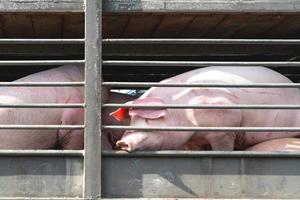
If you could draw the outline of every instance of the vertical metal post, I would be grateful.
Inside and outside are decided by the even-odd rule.
[[[89,199],[101,199],[101,102],[101,83],[102,79],[101,48],[101,42],[102,36],[101,32],[102,2],[101,0],[85,0],[85,58],[86,62],[85,67],[85,100],[86,104],[85,119],[85,144],[84,167],[84,180],[83,197]]]

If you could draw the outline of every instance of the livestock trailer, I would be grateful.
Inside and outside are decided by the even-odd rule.
[[[128,154],[111,151],[101,151],[100,136],[104,129],[127,129],[124,127],[101,124],[101,106],[115,106],[101,103],[101,87],[105,85],[117,89],[127,89],[136,90],[149,88],[152,83],[196,68],[214,65],[263,66],[270,67],[294,81],[289,87],[299,87],[300,25],[300,0],[102,0],[63,0],[0,0],[0,87],[85,87],[85,103],[78,106],[85,107],[85,123],[81,125],[60,126],[46,125],[0,125],[0,129],[85,129],[85,150],[0,150],[0,199],[102,199],[157,198],[240,199],[300,199],[300,152],[196,151],[140,151]],[[85,64],[85,81],[70,83],[21,83],[17,85],[10,81],[29,74],[65,64]],[[0,107],[11,106],[35,109],[34,105],[1,105]],[[38,105],[51,110],[56,105]],[[298,131],[300,127],[292,127]]]

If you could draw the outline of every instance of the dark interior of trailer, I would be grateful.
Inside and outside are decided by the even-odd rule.
[[[103,38],[217,38],[274,39],[300,39],[300,13],[294,13],[167,13],[152,13],[104,13],[103,20]],[[103,60],[139,60],[204,61],[300,61],[300,45],[295,44],[291,45],[252,44],[211,44],[177,45],[149,44],[145,45],[137,44],[118,45],[114,44],[104,44],[103,49]],[[84,13],[1,13],[0,18],[0,38],[84,38]],[[1,44],[0,49],[0,60],[39,60],[84,59],[84,44],[39,45]],[[159,81],[165,78],[193,69],[188,67],[158,67],[104,66],[104,81]],[[54,66],[30,66],[22,67],[12,66],[4,67],[0,68],[0,81],[10,81],[29,74],[49,68]],[[295,82],[299,82],[299,73],[296,68],[288,67],[275,67],[274,69],[284,74]]]

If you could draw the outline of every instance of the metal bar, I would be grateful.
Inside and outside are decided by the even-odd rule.
[[[205,0],[184,0],[186,1],[178,0],[139,0],[138,2],[135,0],[103,0],[104,11],[107,12],[191,12],[196,13],[207,12],[220,12],[241,13],[256,12],[271,13],[290,12],[292,13],[299,12],[299,0],[281,0],[277,1],[263,0],[244,1],[212,0],[209,1]],[[0,0],[0,8],[1,12],[82,12],[84,8],[84,0],[65,0],[63,1],[53,0]]]
[[[250,1],[242,0],[189,0],[138,0],[140,1],[133,0],[103,0],[104,12],[130,12],[128,13],[137,12],[172,12],[176,13],[180,12],[189,13],[203,13],[207,12],[212,13],[222,13],[226,12],[235,13],[245,13],[254,12],[265,13],[298,12],[300,11],[299,7],[299,0],[280,0],[276,1],[264,0],[252,0]]]
[[[242,157],[240,158],[247,157],[253,158],[260,157],[281,157],[288,158],[286,157],[299,158],[300,156],[300,151],[298,152],[290,152],[286,151],[278,152],[264,152],[242,151],[178,151],[173,150],[171,151],[138,151],[130,153],[125,152],[121,151],[104,151],[102,155],[104,156],[102,157],[146,157],[144,158],[151,157],[177,157],[175,158],[182,157],[222,157],[226,158],[231,157]]]
[[[0,39],[0,44],[61,44],[84,44],[85,40],[83,39]]]
[[[0,9],[1,13],[6,12],[25,12],[29,13],[36,12],[42,13],[40,12],[62,12],[66,13],[71,12],[83,12],[84,2],[83,0],[66,0],[62,1],[54,0],[0,0]]]
[[[85,106],[85,104],[53,104],[41,104],[43,103],[37,104],[1,104],[0,102],[0,108],[84,108]]]
[[[196,197],[198,198],[159,198],[161,200],[196,200],[194,199],[201,200],[278,200],[278,198],[275,199],[271,198],[273,199],[267,198],[269,199],[263,198],[264,199],[260,198],[228,198],[200,198]],[[103,200],[158,200],[158,198],[107,198],[103,198]],[[297,197],[297,199],[285,198],[285,200],[299,200]]]
[[[263,83],[243,84],[237,84],[217,83],[201,83],[197,84],[189,83],[191,84],[179,83],[166,83],[146,82],[103,82],[102,84],[103,86],[120,87],[128,88],[135,87],[219,87],[224,88],[222,87],[233,88],[261,88],[259,87],[266,88],[300,88],[300,83]],[[0,85],[1,87],[1,82]]]
[[[40,197],[0,197],[0,200],[97,200],[99,199],[91,198],[81,198],[55,197],[46,198]],[[158,198],[101,198],[101,199],[106,200],[158,200]],[[237,200],[236,198],[232,199],[226,198],[219,199],[221,198],[208,198],[210,199],[204,198],[196,198],[198,200]],[[178,200],[195,200],[195,198],[177,198],[175,199]],[[260,198],[261,199],[254,198],[248,199],[242,198],[237,199],[240,200],[263,200]],[[174,198],[159,198],[161,200],[175,200]],[[285,198],[285,200],[300,200],[298,199],[297,199]],[[264,200],[278,200],[278,197],[277,199],[273,199],[267,198],[269,199],[264,198]]]
[[[179,38],[173,39],[170,38],[166,39],[165,38],[151,39],[136,38],[132,39],[131,38],[128,38],[124,39],[103,39],[103,44],[143,44],[141,45],[150,44],[172,44],[170,45],[179,44],[189,44],[193,45],[200,44],[255,44],[276,45],[298,45],[300,44],[300,40],[298,39],[188,39],[190,38],[183,39]]]
[[[85,198],[75,197],[77,198],[65,197],[0,197],[0,200],[94,200],[96,199]]]
[[[300,132],[300,127],[173,127],[148,127],[126,126],[105,125],[101,127],[104,129],[121,130],[131,130],[152,131],[230,131],[235,132],[239,131],[258,132],[264,132],[268,131],[273,132],[286,132],[284,131],[293,132]]]
[[[82,87],[86,84],[83,82],[0,82],[0,87]]]
[[[300,62],[252,62],[238,61],[240,62],[234,61],[138,61],[130,60],[132,61],[122,60],[106,60],[102,62],[102,64],[108,66],[141,66],[145,67],[152,66],[152,67],[159,66],[157,67],[165,66],[169,66],[194,67],[215,66],[248,66],[246,67],[259,66],[280,67],[300,67]]]
[[[16,60],[12,61],[0,61],[0,66],[17,66],[34,65],[32,66],[41,65],[56,65],[73,64],[82,64],[86,61],[82,60]]]
[[[201,105],[197,104],[189,104],[191,105],[183,104],[173,104],[155,105],[141,104],[137,105],[133,104],[103,104],[103,107],[109,107],[118,108],[122,107],[123,108],[155,108],[155,109],[159,108],[166,109],[164,108],[183,109],[300,109],[300,105],[220,105],[206,104]]]
[[[101,107],[102,101],[101,102],[102,65],[102,43],[101,45],[102,37],[102,1],[96,0],[85,0],[85,37],[86,41],[85,46],[85,58],[86,62],[85,73],[85,78],[86,82],[85,93],[86,110],[85,115],[85,148],[83,182],[83,197],[86,198],[96,199],[101,198]]]
[[[86,127],[83,125],[0,125],[0,129],[39,129],[44,130],[61,129],[82,129]]]
[[[59,157],[66,157],[64,156],[73,157],[82,157],[83,155],[83,150],[0,150],[0,157],[9,156],[21,156],[19,157],[28,156],[32,157],[36,156]]]

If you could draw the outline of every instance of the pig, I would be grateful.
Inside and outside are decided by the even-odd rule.
[[[278,139],[274,139],[259,143],[246,149],[248,151],[300,151],[300,139],[298,138],[282,138]]]
[[[83,129],[73,130],[14,130],[0,129],[0,149],[83,149]],[[78,108],[0,108],[0,124],[16,124],[39,125],[79,125],[84,123],[84,109]],[[0,88],[0,103],[4,104],[41,103],[84,103],[84,87],[49,87],[45,88],[41,87],[7,87],[5,88]],[[14,81],[17,82],[74,82],[84,81],[84,66],[80,65],[66,65],[59,67],[29,75]],[[103,88],[102,93],[102,101],[111,101],[117,103],[121,103],[134,99],[129,96],[116,93],[109,92],[109,88]],[[115,138],[120,138],[120,132],[115,131],[110,133],[104,132],[102,139],[103,149],[112,149],[111,141],[107,140],[116,132]],[[109,115],[110,109],[103,109],[103,117],[105,123],[115,123],[114,118]]]
[[[83,137],[82,130],[10,130],[2,129],[0,132],[0,149],[51,149],[55,148],[72,149],[83,149]],[[77,125],[82,124],[84,117],[83,109],[73,108],[67,108],[63,109],[59,108],[0,108],[0,124],[16,124],[39,125]],[[46,88],[42,87],[7,87],[5,88],[0,88],[0,103],[3,104],[42,103],[80,103],[84,102],[84,87],[50,87]],[[66,65],[60,67],[40,72],[26,76],[14,81],[17,82],[61,82],[84,81],[84,66]]]
[[[113,113],[116,117],[123,113],[127,112],[130,116],[130,125],[138,127],[168,127],[177,126],[200,127],[293,127],[300,125],[300,112],[297,110],[286,110],[272,109],[268,110],[246,109],[152,109],[132,108],[128,110],[121,108]],[[231,132],[220,132],[208,131],[204,132],[190,131],[150,131],[127,130],[122,137],[116,144],[120,149],[130,152],[136,150],[166,150],[179,149],[189,141],[193,141],[195,147],[201,147],[209,145],[212,150],[230,151],[236,149],[244,149],[249,146],[275,138],[298,137],[299,132]],[[136,100],[126,103],[134,105],[143,104],[153,105],[176,104],[208,104],[217,105],[250,104],[300,104],[300,93],[298,88],[221,88],[205,87],[193,88],[173,87],[168,89],[160,87],[152,87]],[[241,84],[264,83],[292,83],[289,79],[278,73],[270,69],[263,67],[212,66],[197,69],[163,80],[162,83],[213,83]]]

